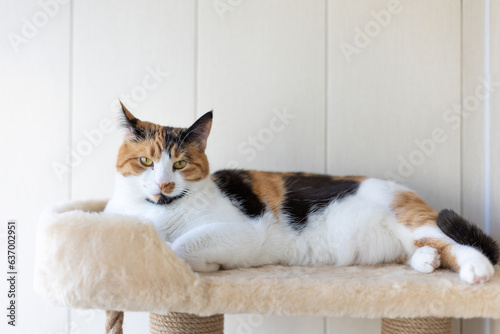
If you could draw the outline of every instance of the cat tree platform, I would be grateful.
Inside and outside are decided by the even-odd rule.
[[[38,294],[55,304],[73,308],[113,310],[108,312],[107,333],[121,333],[122,311],[145,311],[151,313],[151,333],[223,333],[223,314],[253,313],[295,316],[303,315],[383,318],[382,333],[451,333],[451,318],[469,318],[473,317],[500,318],[500,270],[496,270],[493,278],[485,284],[470,285],[459,280],[458,274],[447,270],[439,270],[431,274],[420,274],[403,265],[290,267],[271,265],[254,268],[218,271],[211,273],[196,273],[167,246],[152,225],[127,216],[102,214],[106,201],[73,201],[52,206],[45,211],[40,220],[37,237],[34,286]]]

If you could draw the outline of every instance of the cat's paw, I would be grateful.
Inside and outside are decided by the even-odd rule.
[[[409,263],[412,268],[417,271],[423,273],[430,273],[432,272],[441,265],[440,259],[440,255],[437,249],[433,248],[429,246],[424,246],[417,249],[416,250],[410,259]]]
[[[193,271],[198,272],[212,272],[216,271],[220,269],[220,264],[216,263],[211,263],[207,262],[207,260],[200,256],[194,254],[190,252],[190,248],[187,245],[174,243],[172,246],[172,248],[177,255],[181,258],[190,266]]]
[[[469,259],[465,261],[461,265],[459,274],[461,279],[470,284],[476,284],[483,283],[489,280],[493,276],[494,272],[494,268],[490,261],[486,257],[482,256]]]
[[[189,260],[185,259],[186,261],[190,266],[193,271],[198,272],[214,272],[219,270],[220,268],[220,264],[214,263],[208,263],[204,261]]]

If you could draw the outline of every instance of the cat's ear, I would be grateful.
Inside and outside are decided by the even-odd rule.
[[[186,142],[194,143],[198,145],[199,150],[202,152],[205,150],[207,142],[208,137],[211,129],[213,116],[213,112],[211,111],[206,113],[202,116],[187,130],[186,135]]]
[[[124,127],[126,131],[125,135],[125,139],[131,139],[137,136],[138,134],[138,129],[137,124],[139,120],[129,111],[121,101],[119,101],[123,114],[122,119],[122,123],[123,129]]]

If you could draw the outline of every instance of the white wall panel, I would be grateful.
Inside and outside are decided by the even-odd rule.
[[[490,224],[491,234],[498,240],[500,240],[500,208],[498,204],[500,200],[500,134],[498,130],[500,127],[500,33],[500,0],[491,0],[490,15],[490,47],[489,62],[490,84],[491,94],[489,102],[490,126],[490,141],[489,139],[491,164],[490,171],[491,189],[490,208],[491,212],[490,219]]]
[[[328,320],[328,334],[345,334],[349,333],[356,334],[380,334],[381,328],[381,319],[366,319],[343,317],[329,317]]]
[[[208,147],[209,159],[215,169],[233,166],[269,170],[298,170],[324,172],[324,166],[325,33],[325,14],[324,1],[262,1],[229,2],[238,4],[225,9],[217,7],[221,2],[201,1],[199,10],[198,81],[198,114],[214,108],[214,125]]]
[[[266,316],[255,314],[242,314],[240,315],[226,315],[224,333],[227,334],[250,334],[254,333],[271,334],[281,334],[298,333],[323,334],[323,317],[301,316],[294,317],[282,316]]]
[[[485,147],[485,96],[483,96],[487,91],[485,85],[486,76],[485,55],[486,50],[485,39],[485,1],[468,0],[464,2],[463,20],[464,24],[463,35],[462,85],[463,93],[461,114],[456,113],[456,117],[462,116],[462,173],[463,177],[462,188],[462,213],[481,227],[485,226]]]
[[[2,276],[0,283],[2,313],[0,325],[0,333],[64,333],[67,323],[67,312],[65,308],[52,306],[33,292],[34,244],[38,218],[45,207],[54,202],[68,199],[68,176],[63,174],[60,179],[52,168],[55,162],[65,165],[66,149],[69,141],[68,112],[69,97],[68,92],[69,70],[69,35],[70,17],[68,4],[56,4],[45,11],[37,1],[0,1],[0,78],[0,94],[2,98],[2,106],[0,128],[1,161],[0,168],[1,181],[0,204],[0,240]],[[8,219],[17,219],[17,319],[15,327],[7,325],[6,311],[7,299],[6,265],[6,228]]]
[[[116,124],[118,114],[116,106],[117,98],[121,98],[136,117],[165,125],[184,126],[190,125],[194,118],[194,36],[195,18],[194,1],[119,1],[80,1],[75,3],[74,21],[73,124],[73,145],[78,153],[89,151],[73,169],[73,194],[74,199],[93,198],[110,198],[113,187],[116,158],[121,139],[121,130],[108,131],[108,123]],[[72,320],[83,333],[102,332],[104,324],[104,311],[91,311],[94,313],[73,313]],[[125,332],[133,333],[146,332],[150,319],[147,313],[125,313]]]
[[[337,174],[366,174],[379,177],[390,176],[412,187],[434,206],[460,208],[460,131],[451,129],[450,124],[443,119],[447,110],[460,103],[460,0],[433,1],[352,1],[330,0],[329,5],[328,121],[328,171]]]

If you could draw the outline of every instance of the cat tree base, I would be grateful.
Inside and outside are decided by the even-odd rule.
[[[201,317],[193,314],[172,312],[166,315],[161,315],[153,313],[150,314],[150,334],[182,334],[186,333],[195,334],[224,334],[224,315],[216,315],[205,317]],[[438,318],[428,317],[426,318],[402,318],[390,319],[386,318],[382,319],[382,327],[381,334],[452,334],[452,318]],[[122,334],[123,312],[107,312],[106,334]]]
[[[73,201],[52,206],[43,214],[39,223],[36,244],[35,273],[34,286],[37,293],[52,303],[72,308],[118,310],[110,320],[108,333],[120,334],[124,311],[152,312],[152,333],[175,333],[176,328],[193,324],[222,333],[223,314],[265,314],[270,315],[383,318],[382,333],[450,333],[450,319],[440,320],[428,318],[500,318],[500,270],[496,266],[494,275],[488,283],[471,285],[460,280],[457,273],[446,270],[438,270],[431,274],[421,274],[404,265],[291,267],[268,265],[261,267],[219,271],[211,273],[196,273],[168,247],[151,224],[129,216],[102,214],[106,201]],[[183,332],[196,333],[189,330]]]
[[[200,317],[195,315],[184,313],[176,313],[174,312],[166,315],[150,314],[150,334],[182,334],[186,333],[197,334],[224,334],[224,315],[217,315],[206,317]],[[382,319],[382,329],[381,334],[452,334],[452,329],[451,318],[406,318],[386,319]],[[114,333],[106,332],[108,334]]]

